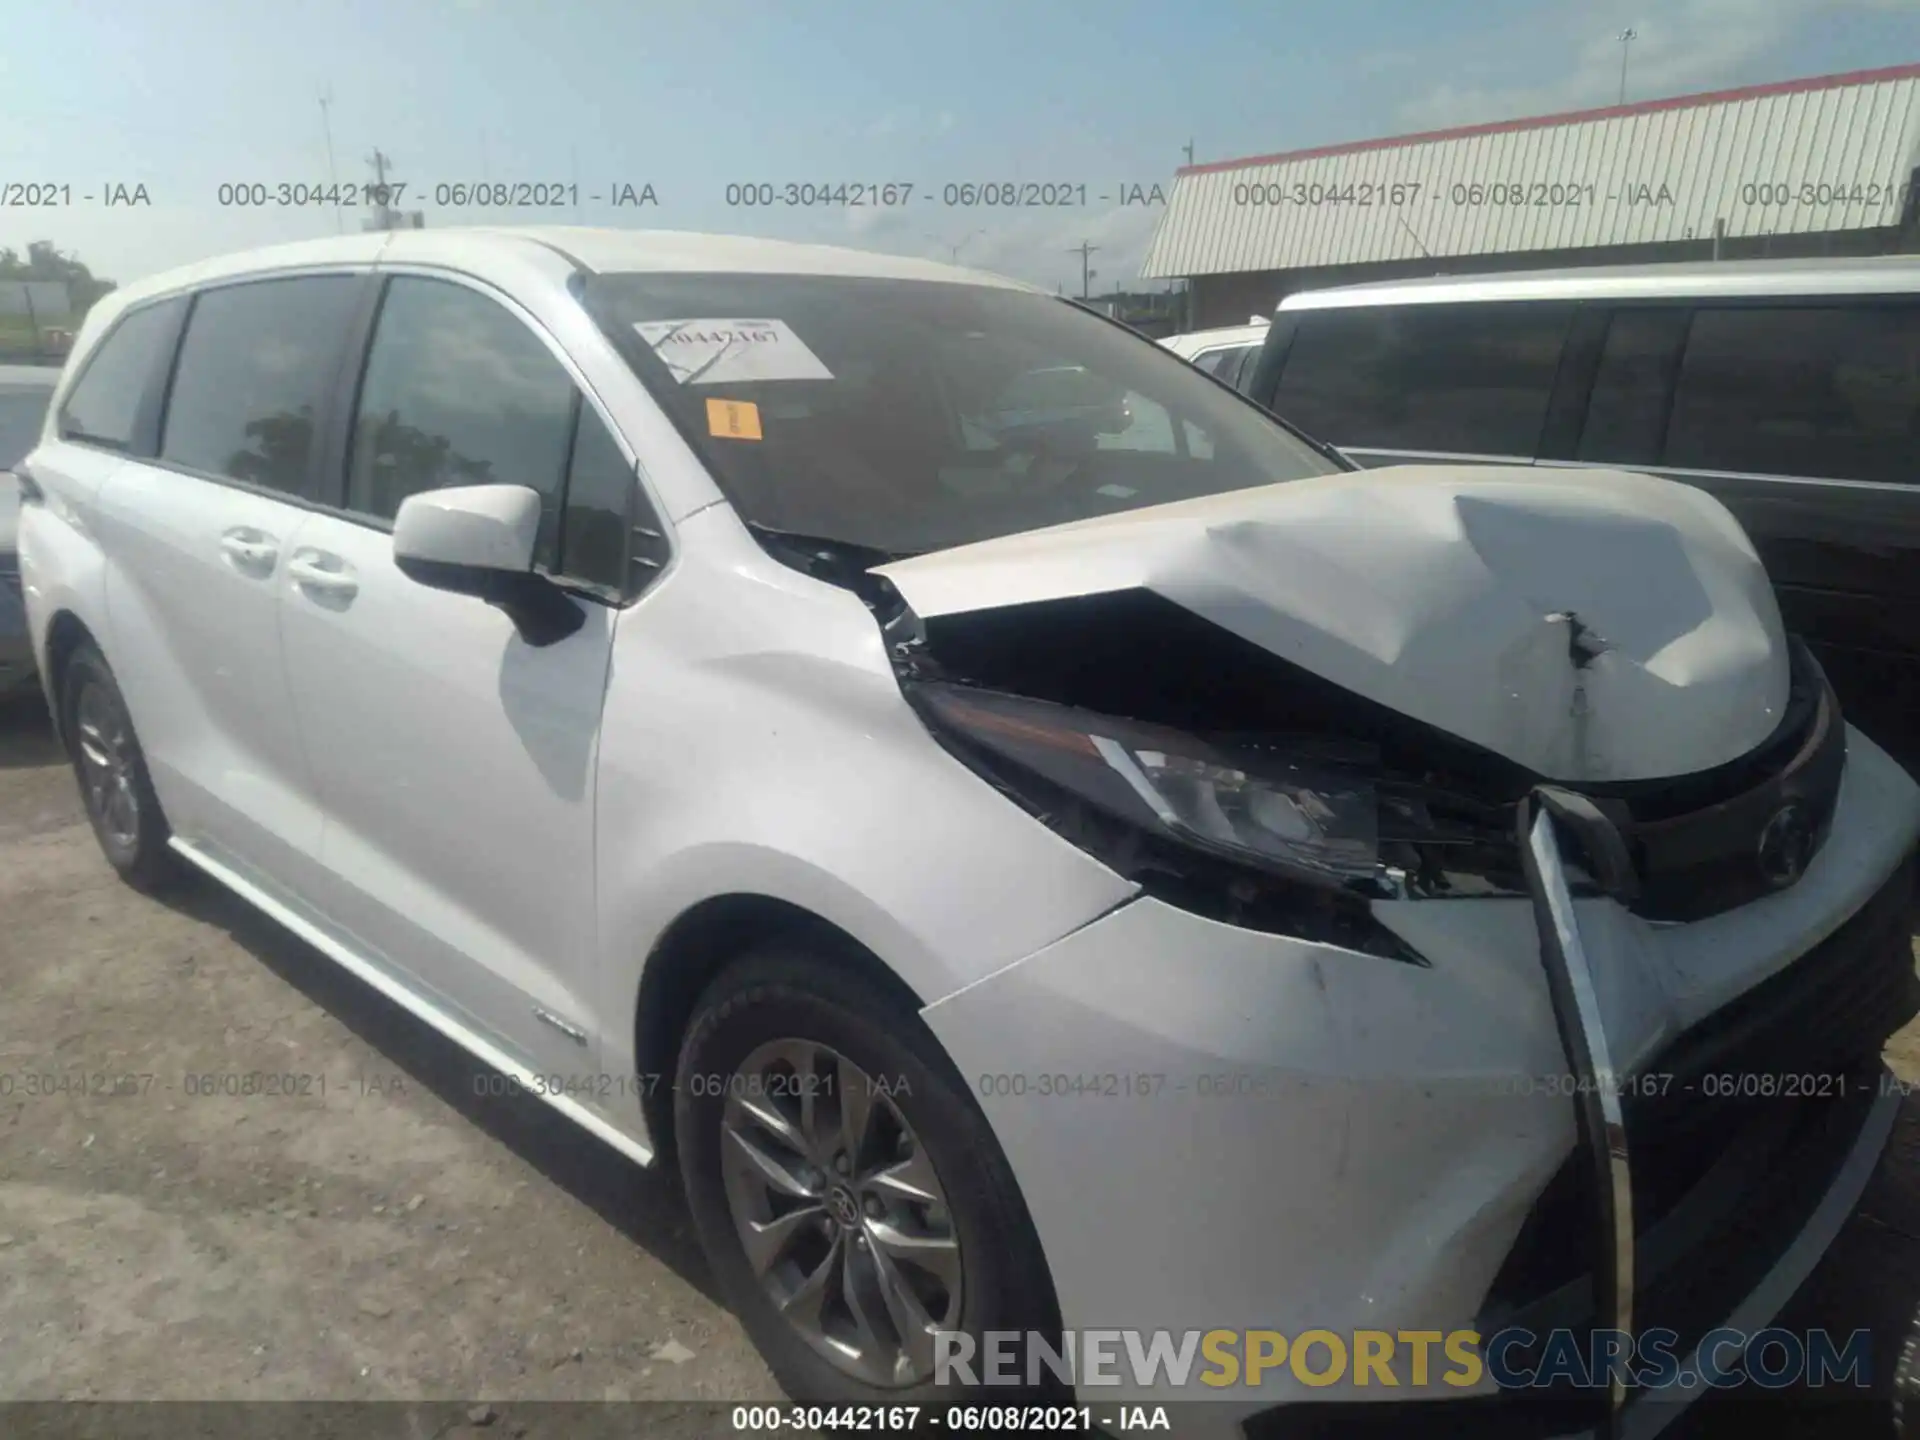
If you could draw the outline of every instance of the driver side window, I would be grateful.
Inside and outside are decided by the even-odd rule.
[[[397,275],[388,282],[364,372],[350,453],[346,508],[389,521],[409,495],[440,487],[491,484],[524,484],[541,494],[544,509],[536,563],[549,569],[557,559],[559,505],[575,419],[575,390],[569,375],[541,341],[515,316],[482,293],[451,281]]]

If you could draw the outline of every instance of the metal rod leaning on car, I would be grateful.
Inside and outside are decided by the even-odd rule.
[[[1593,1164],[1596,1219],[1594,1268],[1595,1325],[1632,1334],[1635,1254],[1631,1175],[1621,1098],[1591,972],[1574,909],[1561,848],[1560,825],[1576,837],[1602,889],[1625,898],[1636,882],[1621,834],[1590,800],[1557,787],[1539,786],[1518,806],[1518,824],[1524,868],[1557,1027],[1572,1075],[1578,1135]],[[1609,1379],[1606,1409],[1596,1440],[1617,1440],[1626,1382],[1616,1366]]]

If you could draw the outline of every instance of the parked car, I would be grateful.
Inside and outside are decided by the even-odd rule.
[[[1124,391],[1079,365],[1043,366],[1014,376],[975,423],[993,446],[1041,445],[1048,447],[1093,448],[1102,437],[1124,434],[1134,420]]]
[[[1227,384],[1244,389],[1244,382],[1250,379],[1269,328],[1269,320],[1255,316],[1247,325],[1201,330],[1162,338],[1159,343]]]
[[[1699,486],[1721,499],[1743,523],[1773,578],[1788,629],[1806,637],[1841,679],[1843,703],[1886,711],[1888,680],[1903,687],[1887,723],[1908,724],[1920,683],[1920,256],[1677,264],[1403,281],[1291,295],[1281,303],[1249,393],[1366,466],[1437,460],[1636,468]]]
[[[1786,637],[1756,553],[1722,505],[1699,489],[1623,472],[1450,464],[1360,471],[1133,331],[1029,287],[923,261],[772,241],[619,231],[457,229],[340,237],[220,259],[123,287],[90,313],[27,472],[19,532],[32,641],[104,855],[132,884],[161,887],[179,862],[210,876],[636,1163],[673,1154],[717,1282],[786,1390],[814,1402],[922,1404],[1029,1393],[937,1384],[936,1333],[1230,1327],[1417,1330],[1616,1319],[1614,1276],[1634,1266],[1637,1326],[1673,1326],[1679,1355],[1728,1315],[1755,1329],[1806,1276],[1867,1181],[1893,1120],[1878,1053],[1918,1004],[1907,926],[1920,789],[1842,718],[1816,663]],[[1020,376],[1072,366],[1127,400],[1135,443],[1075,451],[995,445],[982,421]],[[1272,1377],[1212,1391],[1184,1433],[1327,1393]],[[1632,1163],[1587,1145],[1602,1092],[1622,1100]],[[1353,1398],[1499,1403],[1434,1379]],[[1080,1392],[1097,1401],[1182,1396],[1164,1373]],[[1835,1077],[1786,1099],[1757,1079],[1785,1073]]]
[[[16,548],[18,487],[11,468],[37,444],[59,369],[39,366],[0,365],[0,700],[24,689],[31,690],[36,679],[21,594]]]

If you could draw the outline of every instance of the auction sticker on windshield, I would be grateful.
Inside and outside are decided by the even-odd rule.
[[[773,319],[690,319],[686,320],[637,322],[634,328],[664,362],[679,385],[767,381],[833,379],[832,373],[784,321]]]
[[[758,407],[752,402],[709,398],[706,402],[709,431],[714,437],[760,440],[762,436]]]

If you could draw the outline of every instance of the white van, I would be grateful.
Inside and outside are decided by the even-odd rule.
[[[1260,351],[1269,327],[1269,321],[1254,316],[1247,325],[1201,330],[1163,338],[1159,343],[1204,371],[1235,387],[1244,389],[1243,380],[1251,377],[1253,364]]]
[[[1784,633],[1757,556],[1723,506],[1697,489],[1625,472],[1425,464],[1359,471],[1136,333],[1032,287],[930,262],[746,238],[571,229],[406,231],[329,239],[213,261],[118,289],[91,312],[22,478],[20,560],[32,647],[106,859],[139,887],[201,871],[636,1163],[673,1156],[719,1287],[791,1396],[833,1406],[934,1407],[973,1430],[1004,1356],[943,1384],[948,1342],[1116,1331],[1665,1331],[1681,1364],[1724,1364],[1714,1326],[1758,1328],[1805,1278],[1865,1186],[1894,1119],[1879,1051],[1919,1005],[1907,927],[1920,789],[1842,718],[1816,666]],[[1353,1395],[1354,1404],[1439,1400],[1474,1434],[1513,1396],[1486,1372]],[[1182,1419],[1196,1436],[1327,1394],[1278,1369]],[[1157,1364],[1113,1387],[1090,1379],[1064,1423],[1084,1434],[1099,1402],[1193,1396]]]

